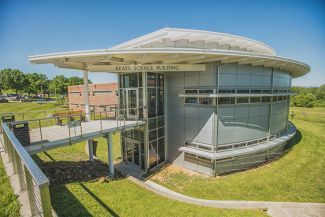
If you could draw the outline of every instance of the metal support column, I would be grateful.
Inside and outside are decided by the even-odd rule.
[[[108,157],[109,171],[111,175],[114,175],[114,169],[113,156],[113,152],[112,137],[113,136],[111,132],[107,134],[108,151]]]
[[[86,121],[90,121],[90,117],[89,100],[89,94],[88,77],[88,72],[87,70],[83,70],[84,87],[84,101],[86,117]]]
[[[87,122],[91,120],[90,114],[89,101],[89,93],[88,76],[88,72],[87,70],[83,70],[84,88],[84,98],[85,112],[86,116],[85,117],[85,121]],[[89,156],[89,160],[92,161],[94,160],[93,155],[93,144],[92,140],[88,140],[87,143],[88,152]]]
[[[88,140],[87,142],[87,146],[88,150],[89,158],[90,161],[94,161],[93,150],[93,140]]]

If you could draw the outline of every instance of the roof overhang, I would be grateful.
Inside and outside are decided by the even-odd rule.
[[[41,55],[30,56],[29,59],[33,64],[46,64],[50,63],[62,68],[85,70],[92,72],[111,72],[110,70],[112,65],[134,65],[139,64],[143,65],[154,64],[203,64],[211,62],[230,63],[232,62],[240,64],[251,64],[255,66],[261,66],[270,67],[286,71],[294,77],[299,77],[309,72],[310,66],[301,62],[280,57],[249,52],[235,51],[198,49],[180,48],[134,48],[130,49],[107,49],[83,51],[57,53]]]

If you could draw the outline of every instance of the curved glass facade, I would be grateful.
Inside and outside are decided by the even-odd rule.
[[[207,65],[207,70],[204,72],[186,72],[178,73],[166,72],[167,91],[167,99],[168,159],[178,164],[186,165],[186,159],[191,158],[188,153],[184,158],[178,150],[182,145],[199,150],[201,154],[195,154],[197,161],[203,160],[205,165],[210,159],[206,157],[202,158],[204,152],[215,153],[227,151],[235,149],[242,149],[246,147],[263,143],[282,133],[286,130],[288,122],[288,114],[290,95],[291,77],[289,73],[280,70],[260,66],[244,65],[239,65],[234,63],[219,65],[217,63]],[[212,169],[214,162],[212,159],[209,165]]]

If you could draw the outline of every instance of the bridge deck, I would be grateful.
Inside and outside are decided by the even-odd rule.
[[[67,145],[84,141],[98,137],[107,135],[107,133],[130,129],[135,128],[146,123],[143,121],[127,121],[105,120],[95,120],[97,121],[83,122],[78,126],[68,127],[67,125],[63,126],[58,126],[58,125],[46,127],[36,128],[30,130],[30,134],[31,144],[25,148],[30,154],[34,154]]]

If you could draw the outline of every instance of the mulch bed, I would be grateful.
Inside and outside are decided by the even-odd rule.
[[[120,174],[115,171],[115,175],[114,178],[109,177],[109,170],[108,165],[100,161],[96,160],[92,162],[90,161],[68,162],[70,161],[58,162],[43,162],[39,164],[40,168],[49,179],[51,184],[63,184],[77,182],[99,181],[100,183],[114,179],[119,179],[124,177]]]

